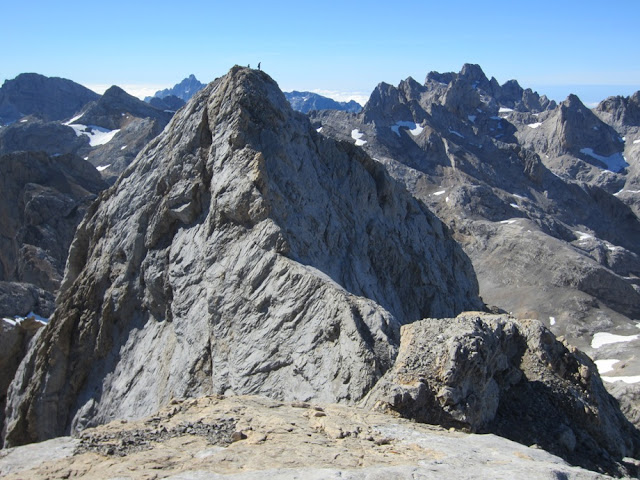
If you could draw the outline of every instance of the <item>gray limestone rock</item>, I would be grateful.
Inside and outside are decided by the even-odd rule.
[[[640,434],[621,413],[616,402],[606,391],[592,361],[584,354],[559,342],[540,322],[528,320],[518,322],[509,316],[466,313],[450,319],[426,319],[402,327],[400,349],[394,365],[363,400],[363,405],[383,411],[391,410],[418,421],[467,429],[473,432],[492,432],[528,445],[535,444],[576,464],[613,473],[624,457],[637,456],[640,451]]]
[[[392,364],[398,346],[400,325],[428,316],[445,317],[482,306],[471,264],[442,223],[359,148],[320,136],[303,115],[293,112],[275,83],[265,73],[235,66],[229,74],[209,85],[180,110],[162,134],[150,143],[110,189],[91,207],[72,244],[58,307],[50,324],[22,364],[9,393],[6,442],[12,445],[43,439],[113,419],[139,417],[153,411],[175,396],[186,397],[214,393],[258,393],[279,399],[354,402],[361,398]]]

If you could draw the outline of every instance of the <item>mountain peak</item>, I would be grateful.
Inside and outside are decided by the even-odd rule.
[[[478,81],[484,84],[489,82],[481,67],[477,64],[473,64],[465,63],[462,68],[459,75],[472,81]]]
[[[173,87],[162,90],[156,92],[153,97],[161,99],[171,95],[179,98],[186,102],[196,93],[206,85],[198,81],[194,74],[191,74]],[[152,97],[146,97],[144,101],[149,102]]]
[[[53,352],[54,358],[22,362],[28,373],[15,376],[28,382],[11,403],[7,442],[16,444],[117,418],[130,418],[148,414],[172,397],[190,397],[216,393],[237,394],[253,393],[288,400],[358,401],[392,363],[399,340],[400,326],[427,316],[440,316],[483,307],[471,263],[439,220],[358,147],[318,135],[306,117],[293,111],[275,82],[265,72],[234,66],[228,74],[209,84],[175,115],[167,128],[142,152],[111,189],[101,196],[76,232],[57,310],[38,352]],[[58,403],[41,401],[56,396]],[[155,366],[140,369],[141,362]]]

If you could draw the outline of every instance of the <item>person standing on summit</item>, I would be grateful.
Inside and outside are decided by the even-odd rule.
[[[261,69],[261,62],[259,62],[257,67],[260,72]]]

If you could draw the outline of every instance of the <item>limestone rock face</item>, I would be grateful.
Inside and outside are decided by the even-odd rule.
[[[406,417],[429,423],[465,428],[474,432],[492,432],[528,445],[534,443],[573,462],[589,468],[611,469],[613,460],[639,454],[640,435],[623,416],[614,400],[605,390],[592,361],[582,353],[557,341],[551,332],[535,320],[516,321],[508,316],[466,313],[450,319],[426,319],[402,327],[401,345],[395,364],[376,385],[363,402],[367,406],[383,411],[392,410]]]
[[[263,72],[237,67],[197,94],[89,211],[72,244],[57,311],[16,375],[7,406],[7,445],[43,439],[113,419],[139,417],[155,410],[174,396],[185,397],[211,393],[260,394],[282,399],[354,402],[360,399],[391,365],[396,354],[400,325],[425,317],[446,317],[482,307],[471,263],[437,218],[388,175],[383,167],[358,148],[320,136],[303,115],[293,112],[275,83]]]

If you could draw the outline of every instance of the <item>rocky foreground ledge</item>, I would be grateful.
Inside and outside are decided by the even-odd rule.
[[[566,464],[563,460],[540,449],[525,446],[494,435],[476,435],[413,422],[397,417],[334,404],[285,403],[254,396],[223,397],[209,396],[187,400],[173,400],[169,406],[153,416],[134,422],[118,421],[84,431],[78,438],[64,437],[0,452],[0,477],[7,479],[89,478],[94,479],[120,478],[135,479],[292,479],[347,479],[462,478],[595,479],[608,477]]]

